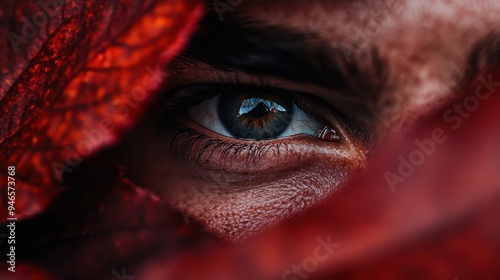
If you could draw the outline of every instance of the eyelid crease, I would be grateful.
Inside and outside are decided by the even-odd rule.
[[[248,19],[228,19],[227,23],[221,25],[217,16],[206,14],[202,20],[198,31],[191,39],[186,48],[177,59],[188,61],[198,60],[224,71],[232,68],[252,74],[260,74],[265,73],[272,76],[278,76],[288,80],[306,81],[336,89],[352,88],[348,95],[355,95],[364,100],[371,97],[377,96],[386,85],[388,69],[387,63],[381,56],[377,44],[363,49],[359,55],[346,59],[345,47],[339,46],[333,46],[317,35],[310,32],[306,33],[286,26],[274,25]],[[375,93],[367,96],[366,92]]]

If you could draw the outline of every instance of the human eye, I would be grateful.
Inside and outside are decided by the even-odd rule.
[[[231,170],[237,173],[260,166],[276,167],[280,163],[301,164],[297,159],[305,159],[315,154],[319,148],[331,157],[344,158],[348,161],[360,159],[364,151],[355,143],[360,142],[352,132],[352,122],[333,107],[315,96],[301,91],[271,86],[267,84],[259,85],[220,83],[216,84],[183,86],[174,90],[171,97],[159,118],[159,131],[164,133],[172,151],[194,166],[210,169]],[[239,169],[233,163],[241,164]]]
[[[297,135],[307,135],[334,141],[340,140],[334,128],[317,120],[312,114],[306,113],[307,109],[301,101],[306,98],[303,94],[277,89],[229,85],[201,89],[204,91],[221,92],[215,96],[188,109],[186,115],[191,121],[202,126],[202,127],[225,137],[251,141],[269,140]],[[330,138],[326,138],[324,131],[330,131]]]
[[[214,70],[210,76],[197,73],[203,66],[192,67],[185,73],[173,73],[161,99],[157,101],[123,145],[129,155],[130,178],[164,198],[169,205],[197,221],[207,230],[229,241],[242,240],[300,214],[324,201],[343,188],[364,167],[370,148],[369,136],[362,121],[349,112],[350,104],[325,98],[324,92],[314,87],[269,77],[230,73]],[[140,149],[126,149],[125,147],[140,147]],[[139,170],[151,170],[146,173]]]
[[[277,38],[251,31],[247,34],[229,42],[225,35],[235,33],[230,31],[215,32],[205,40],[206,33],[202,31],[190,41],[186,49],[165,66],[169,74],[158,94],[158,98],[132,132],[124,138],[118,150],[122,151],[123,164],[128,167],[126,175],[136,184],[144,186],[162,198],[168,205],[200,223],[208,231],[230,241],[242,240],[296,216],[320,204],[345,187],[364,166],[372,144],[371,108],[363,97],[376,94],[379,78],[360,80],[351,76],[363,72],[341,60],[327,56],[328,51],[322,47],[305,48],[301,45],[310,41],[304,37]],[[208,40],[219,43],[207,45]],[[215,23],[218,28],[226,26]]]

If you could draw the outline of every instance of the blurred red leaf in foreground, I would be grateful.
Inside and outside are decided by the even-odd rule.
[[[13,1],[9,0],[0,2],[0,45],[0,116],[0,180],[5,183],[7,166],[16,166],[16,215],[20,220],[41,212],[63,191],[62,178],[69,174],[87,157],[103,147],[113,144],[121,133],[136,119],[151,98],[151,94],[159,85],[165,74],[159,70],[183,44],[201,13],[200,1],[190,0],[186,1],[128,0],[106,1],[99,0],[83,1]],[[2,221],[6,221],[7,207],[6,191],[2,183],[0,207]]]

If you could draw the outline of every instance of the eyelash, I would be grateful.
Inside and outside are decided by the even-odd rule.
[[[233,160],[241,154],[245,154],[247,162],[255,164],[262,155],[272,149],[280,150],[283,148],[288,149],[288,144],[281,142],[269,144],[270,140],[265,143],[253,142],[248,144],[240,143],[231,143],[215,138],[210,137],[202,133],[181,124],[180,124],[175,128],[171,128],[170,131],[173,135],[171,137],[169,147],[172,151],[175,142],[182,143],[178,148],[179,154],[190,162],[196,165],[200,164],[201,159],[207,152],[210,158],[212,157],[215,151],[219,151],[221,160]],[[197,143],[202,143],[202,147],[199,149],[199,153],[195,155],[191,153],[192,149]]]
[[[170,150],[176,150],[182,158],[198,166],[205,153],[211,158],[216,150],[220,155],[220,160],[233,160],[240,155],[245,154],[247,163],[256,163],[258,159],[271,150],[275,150],[278,153],[286,153],[290,145],[281,139],[277,139],[261,141],[248,141],[245,143],[236,139],[232,139],[233,143],[209,136],[201,132],[189,127],[180,120],[179,116],[183,115],[189,108],[197,105],[204,101],[229,90],[237,91],[246,88],[252,88],[274,92],[279,91],[296,95],[308,95],[295,91],[282,89],[272,85],[264,81],[259,80],[258,84],[240,84],[236,83],[228,84],[207,84],[181,85],[171,90],[172,94],[169,94],[169,99],[165,101],[164,109],[157,117],[157,125],[158,127],[156,135],[162,134],[164,139],[168,144]],[[326,125],[333,126],[323,117],[315,113],[311,110],[296,97],[294,103],[309,116]],[[326,104],[322,104],[325,110],[331,111],[337,119],[339,117],[336,111]],[[196,155],[192,152],[194,147],[199,144],[201,145]],[[296,136],[295,139],[300,138],[312,138],[312,136]],[[181,91],[184,93],[180,96],[176,93]]]

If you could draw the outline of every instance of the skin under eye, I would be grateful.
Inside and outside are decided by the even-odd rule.
[[[187,116],[193,121],[214,132],[227,137],[249,140],[263,140],[281,138],[298,134],[304,134],[313,136],[318,135],[325,126],[312,117],[307,115],[304,111],[297,106],[295,96],[290,94],[264,94],[261,92],[257,91],[253,93],[234,93],[222,94],[201,103],[188,109]]]

